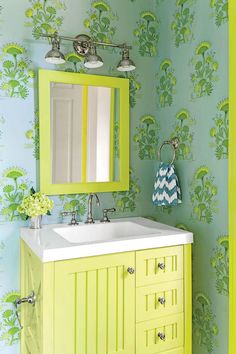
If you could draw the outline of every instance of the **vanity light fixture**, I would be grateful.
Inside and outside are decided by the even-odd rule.
[[[103,61],[101,57],[97,54],[97,47],[110,47],[117,48],[121,49],[122,54],[122,58],[119,62],[117,66],[117,70],[124,72],[128,71],[132,71],[136,69],[134,62],[129,58],[129,51],[133,48],[125,43],[121,44],[115,44],[111,43],[99,42],[94,40],[89,36],[84,34],[80,34],[75,37],[60,36],[56,31],[54,34],[40,34],[40,38],[41,37],[51,38],[52,49],[46,54],[45,59],[47,63],[54,64],[62,64],[66,62],[65,56],[63,54],[60,50],[60,44],[62,40],[67,40],[73,42],[73,48],[77,54],[84,57],[84,66],[87,68],[98,68],[103,65]]]

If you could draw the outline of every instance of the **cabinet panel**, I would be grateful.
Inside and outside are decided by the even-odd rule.
[[[158,319],[139,323],[136,327],[136,354],[155,354],[164,352],[179,347],[183,347],[184,343],[184,314],[178,314],[176,315],[168,316]],[[161,335],[165,335],[165,339],[160,338]]]
[[[24,338],[22,345],[26,344],[25,353],[31,353],[40,354],[42,350],[41,344],[41,326],[40,324],[42,319],[41,315],[42,303],[41,299],[42,299],[41,287],[42,285],[42,265],[40,261],[22,244],[22,252],[21,257],[24,257],[24,268],[25,276],[23,281],[21,281],[21,294],[25,294],[22,296],[27,296],[34,290],[38,300],[35,305],[36,306],[23,305],[21,309],[21,321],[24,328],[23,334]],[[25,268],[28,267],[28,270]]]
[[[129,253],[101,256],[62,262],[56,262],[55,268],[55,353],[60,354],[134,354],[135,330],[135,277],[127,272],[127,268],[134,265],[135,260],[134,253]]]
[[[175,280],[183,278],[183,246],[179,246],[175,247],[170,247],[155,249],[140,251],[136,252],[136,265],[137,271],[136,282],[137,286],[142,286],[162,282]]]
[[[180,313],[183,312],[183,280],[179,280],[177,281],[167,282],[149,286],[137,288],[136,293],[136,321],[138,322],[142,321],[149,320],[176,313]]]
[[[26,297],[33,291],[35,292],[36,298],[35,306],[27,304],[22,304],[20,311],[21,322],[23,327],[21,334],[21,354],[52,354],[54,349],[53,344],[53,279],[54,267],[53,263],[43,264],[28,247],[22,240],[21,242],[21,297]]]

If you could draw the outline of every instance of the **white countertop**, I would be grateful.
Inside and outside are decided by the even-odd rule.
[[[129,226],[132,223],[136,228],[140,228],[139,235],[128,235],[104,239],[100,239],[96,240],[96,236],[92,238],[92,242],[88,236],[88,243],[85,239],[80,243],[79,236],[81,231],[85,234],[89,234],[90,230],[94,230],[93,225],[86,225],[81,223],[77,226],[70,226],[63,224],[44,225],[42,229],[36,230],[25,228],[21,228],[21,237],[34,253],[40,258],[42,262],[47,262],[92,256],[114,253],[125,252],[146,249],[164,247],[187,244],[193,242],[193,234],[187,231],[182,230],[141,217],[112,219],[110,224],[100,224],[99,229],[107,232],[106,225],[110,228],[113,223],[125,223]],[[56,231],[69,234],[70,230],[73,235],[73,241],[71,242],[59,235]],[[78,243],[75,237],[78,235]]]

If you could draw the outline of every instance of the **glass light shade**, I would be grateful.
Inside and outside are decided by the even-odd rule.
[[[67,61],[66,60],[64,56],[63,53],[62,53],[57,49],[52,49],[46,54],[45,59],[47,63],[54,64],[63,64]]]
[[[136,67],[134,63],[131,59],[123,59],[118,63],[117,68],[117,70],[122,72],[131,71],[135,70],[136,68]]]
[[[89,52],[87,56],[85,57],[84,64],[85,67],[88,68],[92,69],[93,68],[98,68],[103,66],[103,62],[102,58],[98,55],[97,56],[96,47],[92,47]]]

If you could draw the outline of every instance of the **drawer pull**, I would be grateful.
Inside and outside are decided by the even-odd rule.
[[[164,333],[159,332],[158,335],[158,337],[161,339],[159,340],[165,341],[166,337]]]
[[[133,274],[135,273],[135,269],[131,267],[128,267],[127,270],[128,273],[132,275]]]
[[[158,263],[158,268],[162,270],[166,269],[165,268],[165,264],[163,263]]]
[[[159,296],[158,301],[161,305],[163,305],[167,302],[166,301],[164,297],[160,297]]]

